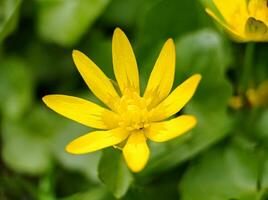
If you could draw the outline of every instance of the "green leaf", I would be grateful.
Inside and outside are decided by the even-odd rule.
[[[57,132],[51,140],[52,145],[53,149],[53,153],[55,157],[62,166],[66,169],[79,172],[86,176],[90,181],[95,183],[99,183],[99,180],[97,172],[99,160],[100,160],[101,153],[100,151],[88,154],[82,155],[73,155],[66,152],[65,148],[67,144],[76,138],[82,135],[91,131],[91,129],[83,126],[75,122],[71,122],[71,121],[67,119],[63,119],[62,116],[57,116],[63,120],[64,124],[59,127]]]
[[[125,1],[119,0],[113,0],[107,7],[101,18],[101,22],[107,24],[107,25],[114,24],[120,25],[120,27],[135,28],[135,25],[140,21],[136,19],[140,17],[142,16],[137,16],[137,12],[142,13],[145,8],[147,7],[148,1],[138,0],[132,1],[134,0],[123,0]],[[148,3],[152,3],[154,2],[150,2]]]
[[[61,1],[63,0],[51,1],[38,0],[38,8],[39,6],[37,25],[38,31],[42,38],[48,41],[54,42],[63,46],[71,46],[75,44],[86,32],[92,25],[101,13],[105,7],[109,2],[109,0],[87,0],[89,1],[82,0],[72,1],[74,0],[69,0]]]
[[[196,116],[198,123],[196,127],[192,131],[177,139],[166,143],[156,144],[152,145],[152,156],[147,168],[146,167],[142,175],[146,175],[167,170],[194,156],[198,153],[221,139],[229,133],[232,123],[232,121],[227,113],[228,101],[232,94],[231,86],[229,82],[225,77],[225,73],[230,61],[230,57],[227,51],[226,45],[219,35],[215,32],[210,30],[203,30],[185,36],[176,42],[177,50],[177,72],[178,77],[176,78],[175,85],[185,80],[194,73],[200,73],[202,77],[201,83],[194,97],[186,107],[184,113]]]
[[[151,69],[156,59],[154,55],[159,54],[155,50],[163,44],[163,42],[169,38],[176,38],[188,32],[192,31],[197,30],[200,24],[199,15],[203,11],[198,1],[194,0],[170,0],[168,1],[164,0],[160,0],[156,1],[148,1],[144,2],[142,6],[143,8],[139,10],[139,17],[137,33],[136,32],[138,55],[137,53],[138,60],[146,61],[144,65],[140,69]]]
[[[75,194],[69,197],[60,199],[61,200],[112,200],[114,199],[113,196],[108,194],[107,190],[103,187],[95,187],[97,188],[92,188],[89,190],[85,192],[81,193]]]
[[[45,172],[49,168],[51,163],[50,150],[50,143],[49,139],[55,130],[55,124],[60,125],[51,114],[47,112],[44,108],[38,106],[33,109],[27,116],[22,119],[17,121],[5,120],[3,123],[2,133],[3,137],[3,148],[2,155],[5,163],[12,169],[18,172],[30,174],[40,174]]]
[[[8,36],[15,28],[18,20],[19,11],[22,0],[3,0],[1,1],[0,2],[0,44],[4,39],[4,38]]]
[[[124,162],[122,154],[118,151],[113,149],[107,149],[103,151],[103,155],[101,158],[99,165],[99,176],[100,178],[103,182],[114,195],[115,197],[120,198],[125,195],[133,179],[132,175]]]
[[[255,122],[254,126],[256,127],[256,131],[257,135],[261,141],[262,141],[266,142],[268,138],[268,132],[267,134],[268,126],[268,109],[265,110],[261,113],[259,117]],[[266,144],[268,144],[267,142]]]
[[[259,162],[256,150],[251,146],[235,144],[233,144],[219,148],[219,147],[212,149],[195,162],[192,165],[187,171],[180,184],[181,200],[225,200],[229,199],[250,200],[256,200],[260,199],[258,186],[259,170]]]
[[[2,155],[5,162],[10,168],[18,172],[30,174],[38,174],[42,173],[48,169],[50,162],[48,158],[49,154],[46,147],[44,146],[42,141],[38,138],[27,135],[27,130],[25,130],[16,124],[5,124],[3,132],[4,142]]]
[[[162,0],[158,0],[160,1],[149,3],[151,4],[145,4],[149,7],[144,13],[143,20],[140,21],[139,33],[142,40],[147,43],[155,42],[160,39],[166,39],[169,37],[177,37],[182,34],[188,31],[195,30],[198,26],[198,20],[196,20],[198,15],[197,1],[193,0],[180,0],[182,1],[172,0],[168,1]]]
[[[259,189],[261,193],[262,191],[264,195],[268,195],[268,159],[266,154],[267,150],[266,148],[263,155],[262,165],[263,163],[261,170],[262,170],[260,174],[261,177],[259,181],[260,188]]]
[[[33,81],[31,76],[31,72],[28,67],[26,63],[20,58],[14,57],[4,59],[0,63],[0,109],[2,113],[5,118],[13,119],[17,119],[21,117],[30,107],[32,103],[33,95]]]

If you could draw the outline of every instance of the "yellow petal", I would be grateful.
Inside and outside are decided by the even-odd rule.
[[[170,91],[172,87],[174,79],[175,65],[175,47],[174,43],[172,39],[169,39],[164,45],[152,71],[145,91],[144,96],[147,100],[147,101],[149,108],[154,106],[156,105],[165,98],[166,98]]]
[[[90,127],[102,129],[110,129],[114,128],[118,126],[118,118],[116,114],[96,104],[86,100],[80,98],[64,95],[48,95],[43,98],[44,103],[50,108],[56,112],[68,118]]]
[[[246,0],[213,0],[214,3],[224,18],[227,23],[232,27],[237,29],[238,31],[242,33],[244,29],[246,21],[248,17],[247,7]]]
[[[249,14],[257,20],[261,20],[262,21],[266,23],[264,24],[268,24],[268,11],[267,0],[250,0],[248,6]]]
[[[123,130],[119,128],[107,131],[97,131],[86,134],[74,140],[66,146],[66,151],[73,154],[81,154],[93,152],[104,148],[118,144],[125,140],[128,136],[128,133]]]
[[[150,152],[146,142],[146,139],[143,133],[141,132],[134,132],[136,133],[132,133],[127,141],[127,142],[123,149],[123,154],[127,164],[130,169],[134,172],[138,172],[142,170],[145,166],[148,160]]]
[[[216,16],[211,10],[207,8],[206,11],[210,16],[216,20],[216,22],[223,26],[229,35],[235,40],[239,42],[245,42],[246,40],[244,34],[244,32],[242,32],[238,33],[235,29],[231,27],[223,21],[219,19],[220,18]]]
[[[122,93],[123,94],[126,89],[129,90],[136,92],[139,94],[140,93],[139,84],[139,78],[138,69],[135,56],[130,43],[123,31],[118,28],[116,28],[114,32],[112,43],[112,49],[113,65],[115,76],[119,85],[120,89]]]
[[[86,55],[79,51],[75,50],[74,50],[72,56],[73,54],[73,59],[76,66],[78,70],[82,76],[84,80],[93,93],[102,101],[111,108],[114,109],[114,103],[119,100],[119,97],[111,82],[102,71],[98,68],[94,62],[89,59]]]
[[[245,35],[246,35],[248,39],[249,37],[251,41],[266,41],[268,38],[268,28],[266,24],[262,21],[256,19],[252,17],[251,17],[249,18],[248,18],[245,29]]]
[[[201,75],[199,74],[195,74],[189,78],[181,84],[164,100],[155,108],[151,110],[150,114],[152,115],[150,116],[152,121],[160,121],[169,117],[180,111],[192,97],[194,94],[199,83],[201,79]]]
[[[146,137],[147,137],[151,140],[157,142],[164,142],[172,139],[183,134],[194,127],[196,124],[196,118],[193,116],[187,115],[183,115],[176,118],[172,119],[168,121],[153,123],[151,124],[149,128],[146,129]]]

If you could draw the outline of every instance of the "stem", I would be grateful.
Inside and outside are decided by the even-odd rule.
[[[54,194],[53,188],[54,180],[54,174],[53,167],[51,167],[43,177],[41,177],[39,184],[38,199],[41,200],[53,200],[55,199]]]
[[[244,68],[242,73],[241,84],[241,92],[244,94],[249,86],[249,84],[248,86],[250,80],[252,71],[251,71],[253,63],[254,52],[255,48],[255,43],[251,42],[249,43],[247,43],[245,51],[244,62]]]

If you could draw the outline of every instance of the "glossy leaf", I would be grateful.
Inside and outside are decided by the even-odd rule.
[[[4,120],[2,131],[3,135],[3,148],[2,155],[5,162],[10,168],[16,171],[21,173],[32,174],[41,174],[48,170],[51,164],[51,157],[50,144],[49,139],[55,130],[55,123],[57,123],[50,114],[45,111],[43,107],[36,107],[28,116],[20,120],[16,121]]]
[[[82,0],[74,1],[70,0],[64,1],[47,1],[39,0],[38,3],[39,10],[38,15],[37,26],[39,34],[46,40],[52,42],[65,46],[71,46],[75,44],[86,32],[98,17],[101,13],[107,4],[108,4],[109,0],[92,0],[86,1]]]
[[[72,196],[61,199],[62,200],[110,200],[114,199],[113,196],[109,195],[107,191],[104,187],[95,187],[97,188],[92,188],[85,192],[83,192],[76,194],[72,195]]]
[[[14,57],[10,57],[0,61],[0,109],[5,117],[12,119],[17,119],[21,117],[30,107],[32,103],[33,99],[33,78],[29,69],[25,61],[20,58]]]
[[[65,151],[65,147],[69,142],[82,135],[90,131],[90,129],[67,119],[63,121],[63,125],[59,128],[56,134],[50,139],[52,144],[53,154],[59,163],[63,165],[66,169],[74,171],[79,172],[88,178],[91,182],[98,183],[100,182],[97,174],[98,164],[100,159],[101,153],[100,151],[93,153],[82,155],[74,155],[70,154]],[[61,116],[57,116],[58,119],[61,119]]]
[[[22,0],[3,0],[1,1],[0,2],[0,44],[4,39],[4,38],[8,36],[16,27],[17,22],[18,20],[20,7]]]
[[[107,187],[114,195],[115,197],[120,198],[125,195],[133,179],[132,175],[126,165],[123,159],[123,155],[118,151],[114,149],[106,149],[108,150],[104,150],[99,165],[99,176],[102,181]]]
[[[230,199],[249,200],[256,200],[261,199],[261,193],[259,193],[258,184],[259,178],[259,167],[258,153],[254,148],[254,146],[243,146],[237,144],[233,144],[228,146],[228,145],[221,148],[214,148],[205,154],[198,160],[192,164],[192,165],[186,173],[181,182],[180,187],[181,196],[182,200],[222,200]]]

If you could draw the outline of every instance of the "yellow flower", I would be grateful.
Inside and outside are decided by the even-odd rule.
[[[229,101],[229,106],[232,108],[237,110],[242,108],[244,104],[243,99],[241,96],[232,96]]]
[[[257,107],[267,106],[268,104],[268,81],[264,81],[255,89],[252,88],[248,90],[247,91],[246,95],[249,101],[252,106]]]
[[[230,98],[229,102],[229,106],[234,109],[240,109],[245,106],[249,106],[254,108],[259,107],[263,107],[268,106],[268,80],[265,80],[256,88],[253,87],[249,88],[243,96],[241,95],[234,96]]]
[[[218,17],[213,11],[208,8],[206,8],[207,13],[213,17],[216,21],[222,25],[231,36],[235,40],[240,42],[257,41],[268,41],[268,4],[267,0],[213,0],[213,1],[220,13],[221,13],[222,17]]]
[[[189,115],[182,115],[166,121],[162,121],[179,112],[193,95],[201,79],[201,75],[197,74],[190,77],[180,85],[169,95],[173,84],[175,69],[175,47],[172,39],[167,40],[162,49],[151,74],[145,91],[143,96],[140,95],[139,73],[134,53],[127,37],[118,27],[114,32],[112,43],[112,53],[114,73],[120,89],[120,95],[115,89],[110,79],[84,54],[76,50],[73,51],[73,60],[79,72],[90,89],[108,108],[105,108],[86,100],[75,97],[63,95],[50,95],[43,97],[43,100],[48,107],[60,114],[87,126],[102,130],[92,132],[84,135],[76,139],[66,146],[66,151],[75,154],[83,154],[99,150],[110,146],[114,146],[118,145],[123,146],[122,150],[126,163],[133,172],[138,172],[144,168],[148,160],[150,152],[147,143],[147,139],[157,142],[163,142],[181,135],[192,128],[196,125],[196,117]]]

